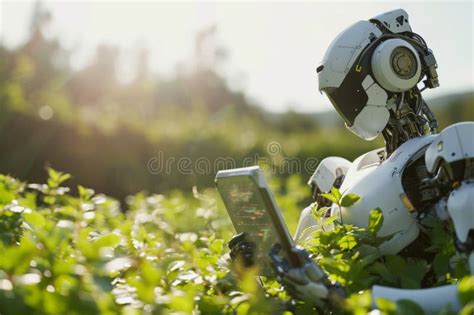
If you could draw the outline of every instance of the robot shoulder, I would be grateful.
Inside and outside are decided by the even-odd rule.
[[[472,137],[474,134],[474,122],[460,122],[452,125],[446,128],[439,134],[436,137],[428,147],[425,154],[425,159],[427,170],[434,175],[442,162],[449,164],[459,161],[473,159],[474,157],[474,142]]]
[[[381,236],[393,235],[392,239],[381,245],[380,250],[386,254],[396,254],[410,243],[417,237],[419,230],[416,224],[413,208],[402,184],[402,177],[407,166],[415,160],[422,158],[427,146],[432,142],[435,136],[427,136],[411,139],[403,144],[387,159],[382,158],[383,149],[379,149],[368,152],[356,159],[352,164],[347,173],[340,189],[343,196],[350,193],[359,195],[361,199],[355,204],[349,207],[332,206],[331,214],[340,216],[343,223],[366,228],[371,209],[379,208],[384,216],[384,224],[380,232]]]

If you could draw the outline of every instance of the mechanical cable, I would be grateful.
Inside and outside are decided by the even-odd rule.
[[[407,36],[402,35],[398,34],[397,35],[393,34],[383,34],[379,37],[374,40],[365,47],[359,55],[355,61],[356,67],[360,66],[360,62],[368,50],[378,43],[385,39],[395,38],[399,38],[405,40],[415,46],[422,49],[425,53],[429,53],[429,49],[426,44],[426,43],[422,37],[415,33],[410,33],[412,34],[419,37],[421,39],[421,43],[416,40]]]

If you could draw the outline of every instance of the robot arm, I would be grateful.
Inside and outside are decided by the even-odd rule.
[[[332,202],[320,196],[321,194],[329,192],[332,187],[340,187],[349,168],[351,166],[351,162],[341,157],[329,157],[322,160],[308,182],[308,184],[311,188],[312,198],[317,202],[319,207],[325,206],[330,207]],[[311,215],[311,207],[307,207],[301,213],[294,239],[297,241],[307,238],[311,233],[308,228],[313,227],[318,228],[316,222]]]
[[[312,261],[307,251],[298,247],[293,247],[293,253],[299,257],[299,260],[303,262],[301,266],[296,267],[289,263],[280,253],[281,247],[276,243],[269,253],[276,276],[279,281],[285,288],[292,297],[317,305],[324,308],[328,303],[335,303],[344,297],[345,293],[340,286],[331,284],[323,270]],[[240,233],[232,238],[228,245],[231,251],[230,256],[233,261],[239,260],[244,267],[250,267],[254,265],[255,261],[254,253],[255,245],[246,239],[245,233]]]
[[[321,268],[312,261],[307,251],[298,247],[294,247],[294,253],[299,256],[304,263],[298,267],[291,266],[286,259],[279,255],[280,247],[274,246],[269,254],[278,279],[292,297],[318,306],[324,308],[331,305],[337,305],[346,297],[346,293],[343,288],[337,284],[333,284],[328,280],[327,276]]]
[[[322,160],[308,182],[308,185],[311,187],[313,199],[318,202],[319,206],[327,200],[321,198],[319,195],[330,191],[332,187],[340,187],[348,170],[352,163],[343,158],[339,157],[329,157]],[[326,204],[325,206],[330,206],[330,204]]]
[[[330,305],[334,306],[339,305],[346,296],[346,292],[339,285],[329,283],[323,273],[320,267],[315,264],[304,250],[296,249],[306,258],[307,264],[297,268],[292,268],[276,253],[270,253],[279,280],[294,298],[323,307]],[[377,298],[383,298],[395,302],[401,300],[410,300],[416,303],[428,314],[432,314],[449,305],[451,311],[458,312],[461,308],[461,304],[458,298],[458,286],[455,284],[440,287],[424,289],[401,289],[376,285],[372,287],[372,294],[373,308],[377,309]]]

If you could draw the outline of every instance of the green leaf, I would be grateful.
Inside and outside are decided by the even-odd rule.
[[[37,197],[36,193],[32,192],[26,192],[23,198],[19,199],[19,204],[24,207],[34,210],[35,210],[37,206],[36,203],[36,197]]]
[[[397,277],[387,269],[386,265],[382,263],[378,262],[377,262],[372,266],[370,268],[370,272],[378,275],[381,276],[384,282],[388,282],[390,284],[397,285]]]
[[[382,226],[383,224],[383,214],[380,208],[376,208],[371,211],[369,216],[369,220],[367,230],[371,233],[375,235],[376,235]]]
[[[441,253],[438,253],[435,257],[432,263],[432,266],[434,271],[439,278],[441,278],[445,276],[449,271],[450,270],[449,265],[449,256],[445,255]]]
[[[377,298],[376,300],[376,304],[379,309],[388,313],[392,313],[396,311],[396,307],[397,308],[395,303],[389,300],[382,298]]]
[[[0,205],[5,205],[10,203],[15,197],[14,193],[9,191],[5,186],[5,184],[1,183],[0,184]]]
[[[331,189],[331,193],[337,201],[339,204],[339,202],[341,198],[341,193],[339,189],[335,187],[332,187]]]
[[[120,237],[117,235],[113,233],[109,233],[100,237],[93,242],[94,246],[94,247],[99,248],[106,247],[110,247],[114,248],[115,247],[119,244],[120,240]]]
[[[71,175],[66,173],[64,173],[57,171],[52,168],[47,168],[48,174],[49,179],[48,177],[47,183],[50,188],[55,188],[59,187],[59,185],[71,177]]]
[[[37,229],[39,229],[45,226],[46,222],[46,219],[38,212],[35,211],[30,213],[25,213],[24,216],[25,221],[36,228]]]
[[[332,274],[334,274],[340,276],[345,276],[346,274],[350,269],[350,268],[349,264],[343,261],[330,258],[323,258],[320,262],[321,266],[323,266],[326,271]]]
[[[400,314],[421,315],[425,314],[423,310],[419,305],[414,302],[410,300],[400,300],[396,302],[397,308],[397,312]]]
[[[341,202],[341,206],[345,207],[349,207],[355,204],[361,197],[358,195],[356,194],[351,193],[344,195]]]
[[[385,257],[385,264],[389,271],[393,274],[397,276],[402,276],[405,271],[406,267],[406,263],[404,259],[402,257],[395,255],[390,255]]]
[[[317,216],[321,218],[325,217],[326,213],[331,209],[328,207],[322,207],[317,210]]]
[[[467,276],[460,280],[458,287],[458,291],[460,300],[463,305],[466,305],[471,302],[474,301],[474,276]]]
[[[363,315],[367,314],[372,307],[372,296],[370,290],[365,291],[351,294],[345,301],[346,308],[348,313],[356,315]]]
[[[428,264],[423,260],[418,260],[414,261],[409,261],[406,266],[402,279],[402,286],[415,289],[421,287],[421,282],[426,274],[429,270]]]
[[[221,239],[217,239],[213,241],[210,248],[211,248],[212,252],[216,254],[222,254],[224,247],[224,241]]]
[[[144,260],[140,266],[140,269],[144,280],[149,284],[156,286],[160,280],[162,276],[162,270],[159,269],[154,266],[149,262]]]
[[[332,216],[324,220],[323,221],[322,226],[326,227],[327,226],[331,224],[336,220],[339,218],[335,215]]]
[[[318,208],[318,203],[315,202],[310,205],[310,213],[313,219],[317,221],[319,223],[324,219],[326,214],[329,209],[329,207],[324,207]]]
[[[411,278],[407,276],[402,275],[401,278],[401,287],[407,289],[418,289],[420,288],[420,284],[416,280]]]
[[[320,195],[333,203],[337,203],[338,201],[338,200],[334,195],[325,193],[326,194],[322,194]]]
[[[56,201],[56,197],[54,196],[45,196],[43,200],[44,200],[45,203],[49,205],[53,205]]]
[[[467,303],[459,312],[460,315],[470,315],[474,314],[474,302],[469,302],[471,303]],[[445,313],[440,313],[440,315],[449,314],[447,310]]]
[[[198,305],[198,307],[201,313],[204,314],[220,314],[225,306],[225,304],[229,302],[227,297],[221,296],[204,296],[199,300]]]
[[[354,235],[344,235],[338,242],[338,244],[342,250],[349,250],[353,248],[357,245],[357,241]]]
[[[94,194],[94,190],[85,187],[81,185],[78,185],[77,187],[78,189],[79,197],[84,200],[88,201]]]

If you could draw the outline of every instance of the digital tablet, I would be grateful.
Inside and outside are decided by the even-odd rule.
[[[261,275],[268,276],[273,275],[273,271],[270,265],[270,259],[268,255],[271,249],[274,244],[279,244],[282,248],[281,252],[282,256],[286,256],[290,263],[297,264],[296,258],[291,254],[294,243],[290,235],[271,192],[268,186],[263,173],[257,165],[252,167],[242,168],[219,171],[216,176],[215,181],[218,191],[223,200],[225,206],[237,233],[245,232],[248,240],[256,244],[255,259],[261,266]]]

